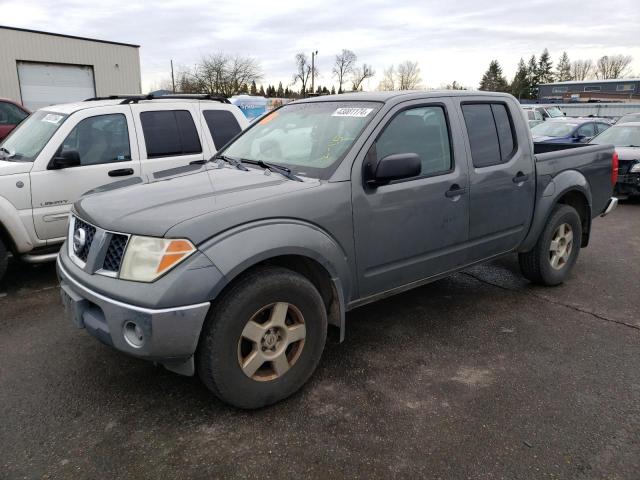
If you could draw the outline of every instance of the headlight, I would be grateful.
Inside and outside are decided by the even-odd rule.
[[[196,249],[190,241],[185,239],[168,239],[139,236],[132,236],[127,245],[120,272],[121,279],[145,282],[152,282],[190,256]]]
[[[632,173],[636,173],[640,172],[640,162],[637,163],[636,163],[630,168],[629,172]]]

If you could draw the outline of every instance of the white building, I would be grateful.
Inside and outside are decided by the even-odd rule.
[[[31,110],[54,104],[72,102],[98,96],[106,96],[114,94],[135,94],[141,92],[141,81],[139,51],[139,45],[134,45],[10,27],[0,26],[0,96],[19,102]]]

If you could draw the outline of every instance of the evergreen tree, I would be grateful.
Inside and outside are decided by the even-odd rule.
[[[538,67],[537,71],[539,84],[550,83],[554,81],[553,67],[553,63],[551,59],[550,55],[547,49],[545,48],[538,62]]]
[[[247,84],[245,83],[243,84],[242,84],[238,91],[238,93],[243,94],[248,94],[249,92],[249,88]]]
[[[276,93],[276,97],[281,98],[283,98],[285,95],[284,90],[282,84],[282,82],[279,82],[279,85]]]
[[[483,76],[480,85],[479,90],[499,92],[506,92],[508,89],[508,84],[506,79],[503,75],[502,69],[497,60],[492,60],[488,69]]]
[[[336,93],[335,87],[333,85],[330,92],[333,95],[337,94]]]
[[[257,87],[255,81],[255,80],[251,82],[251,85],[249,93],[252,95],[257,95],[258,91],[257,92]]]
[[[513,80],[511,84],[510,91],[512,95],[519,99],[528,98],[531,90],[531,87],[528,81],[528,71],[527,66],[522,58],[521,58],[518,64],[516,73]]]
[[[286,87],[284,93],[284,97],[286,98],[290,98],[291,93],[290,92],[288,87]]]
[[[329,89],[328,91],[327,87],[323,87],[322,89],[322,93],[325,94],[329,94]]]
[[[539,83],[538,67],[538,63],[536,59],[535,55],[532,55],[527,65],[528,83],[530,90],[526,98],[532,99],[537,98],[537,92]]]
[[[265,92],[263,86],[264,85],[261,85],[258,93],[259,95],[264,97],[265,96]]]
[[[319,94],[323,93],[322,92],[322,89],[320,85],[319,84],[316,90],[316,93]]]
[[[556,81],[568,81],[572,79],[571,68],[571,63],[569,58],[566,52],[564,52],[560,58],[556,68]]]

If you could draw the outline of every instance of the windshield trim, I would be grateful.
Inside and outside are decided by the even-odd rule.
[[[354,140],[352,144],[340,157],[335,160],[331,166],[324,168],[322,174],[316,174],[317,169],[311,169],[314,171],[309,171],[309,167],[304,170],[302,166],[276,161],[271,163],[276,164],[281,167],[289,168],[294,175],[306,178],[321,179],[330,179],[335,172],[337,170],[358,140],[374,120],[375,117],[385,105],[385,102],[377,100],[337,99],[318,100],[300,99],[282,105],[253,120],[247,128],[239,133],[232,139],[220,150],[216,151],[216,156],[221,155],[226,155],[226,151],[237,141],[254,128],[264,119],[278,111],[285,108],[296,105],[328,104],[333,103],[341,104],[350,103],[362,104],[367,103],[377,106],[370,120],[365,123],[358,136]]]

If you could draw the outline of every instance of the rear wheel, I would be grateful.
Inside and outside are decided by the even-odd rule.
[[[265,267],[254,270],[240,279],[216,301],[203,330],[197,354],[198,373],[205,385],[224,401],[239,408],[257,408],[274,403],[291,395],[305,383],[317,366],[325,344],[327,327],[326,311],[320,294],[308,279],[292,271],[277,267]]]
[[[578,257],[582,235],[582,228],[580,218],[576,210],[568,205],[556,205],[548,221],[535,246],[531,251],[519,254],[519,262],[522,273],[528,279],[534,283],[551,286],[561,284],[569,274]]]

